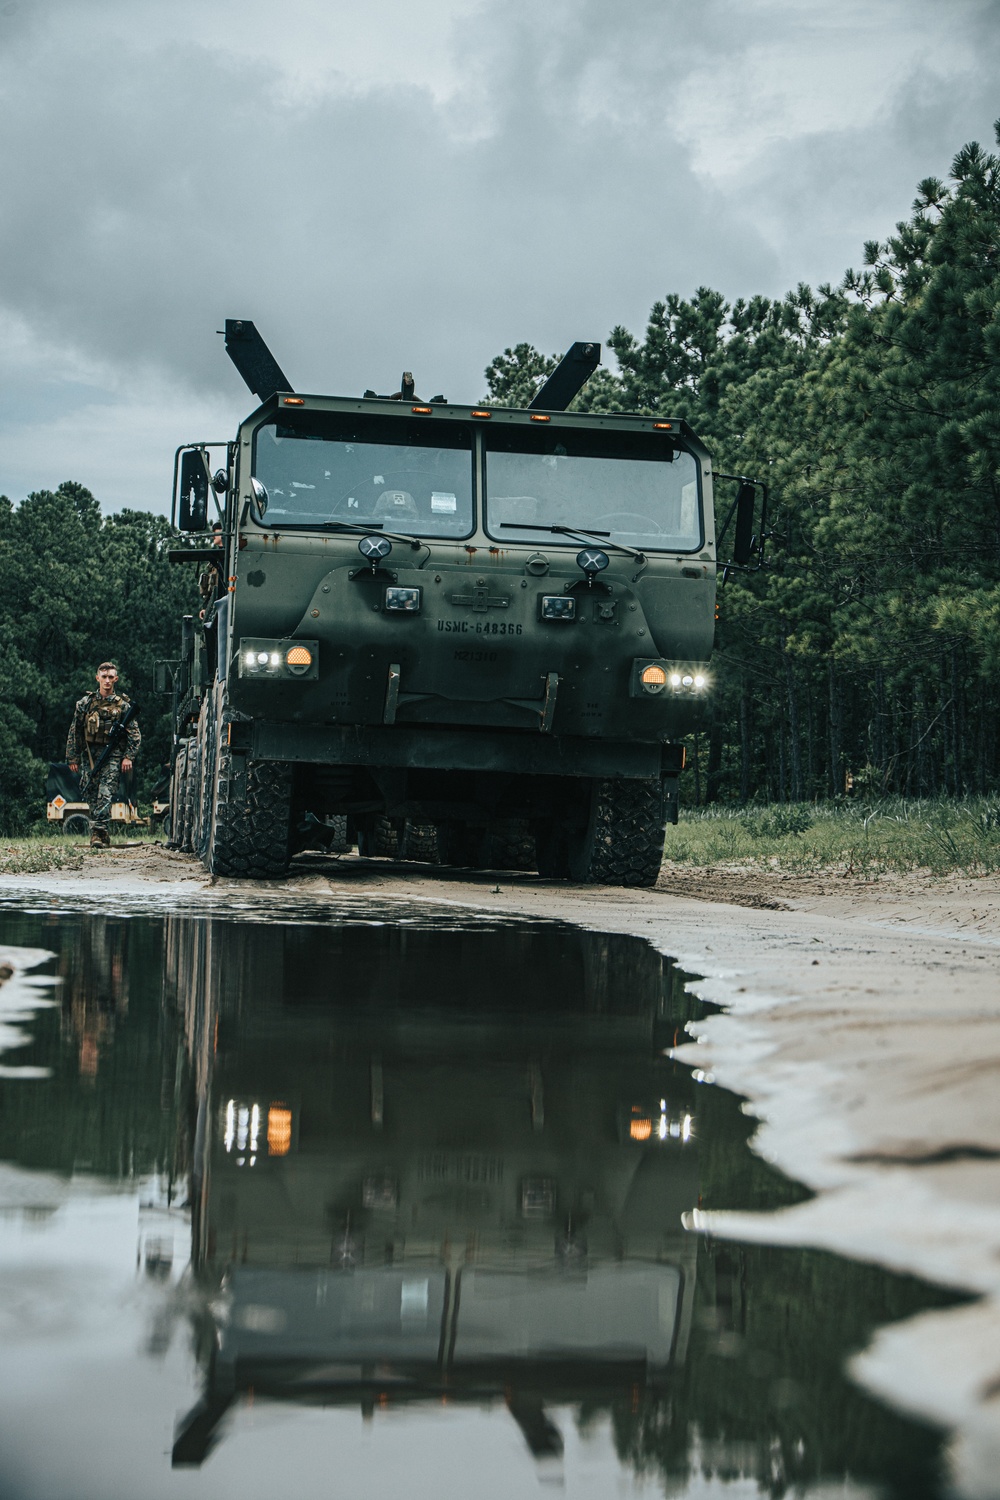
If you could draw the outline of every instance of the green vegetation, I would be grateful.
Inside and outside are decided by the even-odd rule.
[[[50,835],[3,839],[0,843],[0,875],[20,875],[42,873],[55,869],[80,868],[89,849],[89,838],[61,837]]]
[[[144,743],[138,767],[140,795],[147,794],[169,752],[169,716],[151,691],[153,662],[172,653],[182,612],[192,610],[198,597],[189,570],[170,567],[161,547],[171,531],[166,518],[131,509],[103,518],[97,500],[82,485],[66,482],[53,491],[34,493],[17,506],[0,495],[0,695],[5,707],[0,719],[0,835],[26,831],[44,811],[44,787],[48,761],[61,761],[74,702],[94,685],[94,672],[101,659],[113,658],[119,665],[123,687],[140,703]]]
[[[719,472],[751,475],[770,484],[772,538],[766,572],[730,582],[722,591],[711,719],[689,746],[688,802],[806,801],[843,794],[849,778],[867,797],[984,794],[996,787],[1000,770],[1000,316],[1000,160],[972,143],[957,154],[949,185],[930,178],[920,184],[911,215],[886,242],[866,244],[864,270],[847,272],[839,288],[801,286],[778,301],[758,297],[728,305],[720,293],[701,287],[689,301],[673,294],[654,306],[642,341],[620,326],[609,337],[619,371],[600,370],[575,403],[583,409],[640,411],[687,420],[711,448]],[[491,400],[513,404],[529,398],[536,378],[555,363],[521,343],[495,360],[486,371]],[[973,818],[959,863],[976,849]]]
[[[677,829],[668,829],[665,853],[667,861],[679,864],[780,872],[841,874],[869,880],[881,874],[923,871],[936,876],[958,873],[976,877],[1000,870],[1000,802],[971,797],[960,799],[916,799],[888,798],[875,802],[799,803],[741,807],[723,804],[684,811]]]
[[[32,832],[24,836],[9,836],[0,838],[0,875],[23,875],[63,869],[79,869],[88,861],[105,857],[100,850],[91,850],[89,836],[65,835],[54,831],[54,826],[42,822],[37,824]],[[112,847],[144,845],[157,846],[163,842],[159,829],[133,828],[121,831],[117,825],[112,825]]]

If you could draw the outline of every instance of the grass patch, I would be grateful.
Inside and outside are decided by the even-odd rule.
[[[90,851],[89,835],[75,836],[55,834],[43,823],[41,829],[28,836],[0,838],[0,875],[25,875],[45,873],[52,870],[81,869],[88,860],[101,858],[101,850]],[[112,844],[143,842],[158,843],[159,839],[155,837],[141,838],[145,830],[130,830],[130,835],[112,835]]]
[[[735,807],[724,805],[682,810],[679,826],[668,830],[665,853],[668,862],[705,866],[732,865],[799,873],[833,872],[869,880],[887,873],[923,872],[938,876],[957,874],[979,876],[1000,871],[1000,800],[979,798],[930,800],[888,798],[877,801]]]
[[[54,836],[50,833],[46,836],[34,836],[0,839],[0,875],[15,875],[43,873],[50,870],[80,868],[89,851],[89,837]]]
[[[881,874],[921,872],[937,876],[955,875],[978,876],[1000,872],[1000,799],[886,799],[880,801],[754,805],[739,807],[723,804],[681,811],[679,826],[667,829],[665,860],[672,864],[808,874],[829,873],[876,880]],[[0,874],[13,875],[79,868],[92,858],[100,858],[100,850],[91,854],[88,837],[55,836],[44,826],[29,837],[0,839]],[[128,842],[160,843],[159,835],[131,829]]]

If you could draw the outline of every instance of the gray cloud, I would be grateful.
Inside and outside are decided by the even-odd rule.
[[[819,12],[809,0],[704,0],[694,27],[688,2],[639,0],[613,10],[597,0],[548,0],[546,6],[438,0],[426,11],[433,49],[395,0],[358,15],[355,6],[286,0],[280,20],[259,0],[153,6],[152,0],[23,0],[14,13],[0,12],[0,311],[21,333],[0,356],[0,384],[14,399],[0,489],[59,482],[45,463],[70,461],[90,414],[103,437],[81,442],[89,481],[106,499],[141,503],[175,443],[248,402],[214,332],[226,315],[253,316],[301,389],[388,388],[404,365],[416,369],[422,390],[470,400],[481,394],[483,365],[505,344],[526,337],[551,350],[577,337],[602,337],[617,320],[639,328],[654,297],[707,282],[731,296],[839,276],[866,238],[883,234],[908,206],[917,178],[941,170],[969,133],[987,138],[997,39],[995,4],[920,0]],[[863,68],[861,51],[897,38],[896,64]],[[818,54],[831,56],[815,87],[795,72]]]

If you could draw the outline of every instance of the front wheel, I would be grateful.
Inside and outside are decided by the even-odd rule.
[[[666,827],[665,802],[662,783],[656,778],[638,780],[624,779],[596,781],[592,786],[586,826],[569,832],[567,844],[569,878],[578,882],[637,888],[654,886],[661,867]]]
[[[273,879],[286,876],[291,853],[293,771],[289,763],[254,760],[229,749],[229,727],[233,717],[221,698],[208,706],[201,725],[203,758],[206,762],[201,783],[203,817],[199,854],[211,874],[237,878]]]
[[[652,887],[659,877],[666,827],[666,801],[660,779],[630,780],[597,780],[586,787],[584,797],[534,825],[538,873],[546,878],[569,879],[580,883],[630,887]]]
[[[213,831],[206,862],[211,873],[240,878],[275,879],[287,875],[290,856],[292,796],[292,766],[281,762],[246,761],[239,767],[232,763],[241,757],[233,757],[228,748],[220,749],[217,798]]]

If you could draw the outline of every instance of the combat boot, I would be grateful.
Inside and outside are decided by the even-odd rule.
[[[107,829],[100,826],[95,826],[91,828],[90,848],[110,846],[110,837]]]

